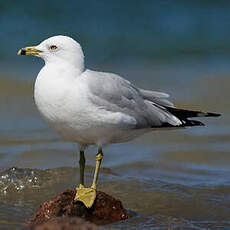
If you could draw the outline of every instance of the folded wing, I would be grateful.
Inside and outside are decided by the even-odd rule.
[[[102,111],[111,112],[108,114],[113,114],[113,119],[115,115],[119,116],[118,121],[122,122],[122,115],[125,121],[129,121],[126,116],[130,116],[130,127],[136,128],[143,128],[164,127],[168,124],[168,126],[178,126],[183,123],[175,116],[165,109],[164,109],[163,105],[168,106],[174,106],[165,98],[169,96],[167,94],[138,89],[128,81],[114,74],[108,73],[89,71],[89,69],[86,73],[87,82],[91,96],[90,100]],[[135,118],[135,127],[133,125],[133,121]]]

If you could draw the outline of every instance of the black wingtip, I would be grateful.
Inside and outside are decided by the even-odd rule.
[[[221,116],[221,114],[213,113],[206,113],[206,115],[204,116],[209,117],[217,117]]]
[[[184,127],[191,126],[189,127],[196,126],[205,126],[205,124],[201,122],[196,120],[191,120],[187,119],[182,121],[183,122],[181,126]]]
[[[217,117],[221,116],[221,114],[209,112],[205,112],[189,110],[181,109],[170,107],[165,106],[166,109],[171,113],[177,117],[182,120],[185,119],[192,117]]]

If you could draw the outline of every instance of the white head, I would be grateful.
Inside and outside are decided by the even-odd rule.
[[[32,55],[40,57],[44,60],[46,64],[53,63],[57,63],[66,62],[71,65],[73,65],[81,70],[83,70],[84,66],[84,55],[81,47],[80,44],[73,39],[67,36],[59,35],[58,36],[54,36],[47,39],[42,42],[38,45],[36,46],[26,47],[19,50],[18,54],[21,55]]]

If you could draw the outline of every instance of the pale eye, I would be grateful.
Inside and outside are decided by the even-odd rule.
[[[53,51],[57,49],[57,46],[55,45],[51,45],[50,47],[50,51],[51,50]]]

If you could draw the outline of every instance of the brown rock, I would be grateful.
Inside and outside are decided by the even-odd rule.
[[[54,217],[56,218],[52,218],[45,222],[39,225],[34,226],[31,230],[97,230],[97,229],[96,225],[85,221],[83,219],[76,217]]]
[[[124,220],[128,218],[126,210],[123,207],[120,201],[110,196],[103,192],[97,191],[96,199],[94,205],[89,209],[86,208],[83,203],[79,202],[75,203],[73,202],[75,195],[75,190],[66,189],[63,193],[58,195],[54,198],[46,202],[40,206],[33,217],[28,224],[29,228],[45,222],[54,217],[80,217],[86,220],[96,224],[102,225],[112,223],[118,221]]]

